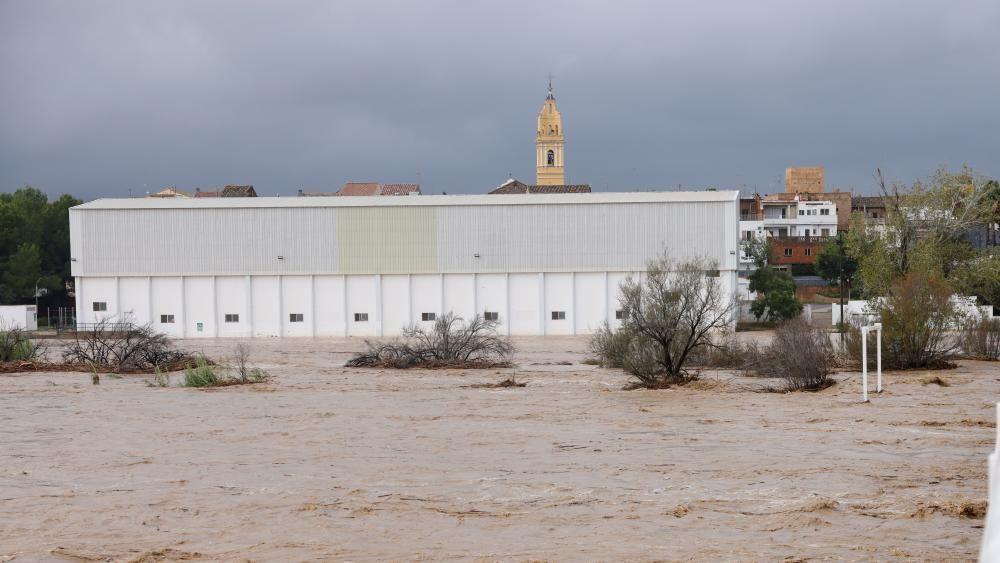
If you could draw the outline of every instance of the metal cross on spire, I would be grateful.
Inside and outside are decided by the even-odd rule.
[[[552,82],[553,76],[551,72],[548,75],[548,96],[546,96],[550,99],[554,99]]]

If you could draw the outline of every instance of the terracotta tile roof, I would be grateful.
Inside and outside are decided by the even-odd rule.
[[[514,179],[510,179],[506,183],[487,193],[492,194],[548,194],[571,193],[590,193],[591,189],[589,185],[584,184],[580,185],[528,185]]]
[[[384,196],[393,195],[409,195],[414,192],[418,194],[420,193],[420,188],[418,184],[382,184],[379,194]]]
[[[383,196],[419,194],[420,190],[419,184],[382,184],[371,182],[347,182],[337,194],[344,196]]]
[[[220,197],[220,191],[203,191],[199,188],[196,189],[194,196],[196,198]]]
[[[344,196],[368,196],[377,195],[379,187],[378,183],[366,182],[346,182],[337,194]]]
[[[252,185],[226,185],[220,193],[220,197],[257,197],[257,194]]]

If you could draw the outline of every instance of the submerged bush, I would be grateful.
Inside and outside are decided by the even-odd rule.
[[[464,367],[473,368],[510,367],[514,349],[509,339],[497,333],[499,321],[489,320],[477,315],[467,323],[450,311],[437,319],[430,330],[418,325],[403,328],[401,340],[388,342],[366,341],[366,350],[356,354],[346,363],[346,367],[382,367],[403,369],[414,367]]]
[[[148,372],[157,367],[168,371],[192,366],[195,362],[192,356],[175,348],[166,335],[156,331],[149,325],[134,325],[127,316],[119,320],[112,318],[105,319],[95,324],[91,328],[76,331],[74,339],[70,341],[63,353],[63,362],[94,366],[101,370],[119,373],[134,372]]]
[[[893,283],[885,299],[875,304],[874,309],[881,321],[883,333],[883,365],[889,368],[904,369],[953,367],[951,361],[958,351],[957,340],[947,333],[960,322],[962,316],[952,301],[952,290],[939,275],[912,272]]]
[[[6,328],[0,325],[0,362],[25,361],[35,360],[39,355],[41,350],[40,346],[31,341],[27,333],[24,329],[17,327]]]
[[[623,313],[620,329],[612,329],[605,324],[591,339],[590,350],[604,366],[621,368],[635,379],[637,387],[660,388],[697,379],[697,373],[688,369],[716,345],[712,339],[728,332],[732,324],[736,303],[734,296],[726,294],[717,277],[710,275],[717,267],[709,261],[696,259],[678,263],[663,257],[649,262],[641,279],[628,278],[620,287],[619,305]]]
[[[223,379],[216,372],[217,367],[209,363],[205,357],[198,357],[195,367],[185,369],[184,374],[184,387],[212,387],[222,385]]]
[[[232,364],[221,365],[213,363],[207,358],[203,356],[197,358],[195,366],[184,370],[183,387],[213,387],[241,385],[265,382],[272,378],[265,370],[249,365],[249,349],[243,342],[237,345]],[[158,377],[153,386],[168,387],[168,382],[164,376],[163,381]]]
[[[835,382],[831,378],[835,365],[835,355],[827,333],[816,328],[801,318],[794,318],[781,323],[776,330],[774,339],[766,347],[746,346],[747,361],[745,369],[748,375],[783,379],[784,384],[783,391],[815,390],[826,388]]]
[[[964,353],[971,359],[990,360],[1000,360],[1000,318],[992,318],[984,314],[969,319],[963,327],[959,337],[960,345]]]
[[[589,352],[600,366],[606,368],[622,368],[628,351],[631,338],[629,334],[624,331],[611,329],[609,324],[605,321],[590,338],[589,345]]]

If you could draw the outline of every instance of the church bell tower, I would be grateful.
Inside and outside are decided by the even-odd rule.
[[[547,95],[538,116],[538,122],[536,138],[536,161],[537,185],[565,185],[564,164],[564,140],[561,116],[557,108],[550,77]]]

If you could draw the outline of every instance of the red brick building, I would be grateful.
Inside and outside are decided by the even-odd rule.
[[[777,266],[790,266],[796,264],[815,264],[816,258],[830,237],[794,236],[770,237],[770,264]]]

